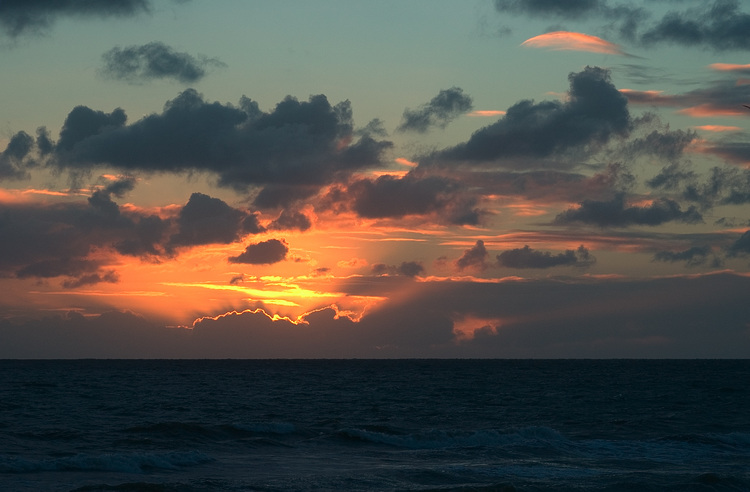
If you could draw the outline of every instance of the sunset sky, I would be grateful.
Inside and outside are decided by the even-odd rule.
[[[750,107],[750,34],[750,6],[738,1],[510,0],[337,1],[155,0],[80,1],[2,0],[0,8],[0,357],[689,357],[748,357],[750,353]]]

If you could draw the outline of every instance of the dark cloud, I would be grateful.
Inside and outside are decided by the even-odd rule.
[[[441,221],[454,224],[477,224],[482,214],[476,207],[475,200],[464,193],[461,186],[457,181],[437,176],[428,176],[422,177],[412,174],[408,174],[402,177],[387,175],[381,176],[376,179],[361,179],[353,182],[346,189],[338,188],[330,193],[328,198],[331,202],[348,204],[359,216],[369,218],[399,218],[412,215],[423,215],[436,214]]]
[[[685,168],[684,164],[678,162],[674,162],[662,168],[658,174],[645,182],[651,188],[667,190],[675,190],[681,187],[683,183],[695,180],[697,176],[695,172]]]
[[[91,285],[101,283],[115,283],[119,282],[119,275],[115,270],[110,270],[103,273],[95,273],[81,276],[77,278],[63,281],[63,287],[72,289],[88,285]]]
[[[202,79],[206,74],[208,68],[225,66],[222,62],[213,58],[201,57],[197,58],[187,53],[175,51],[172,47],[159,42],[152,42],[144,45],[139,45],[124,47],[115,47],[101,55],[105,66],[101,67],[101,73],[107,77],[126,81],[132,83],[155,79],[173,79],[183,83],[193,83]]]
[[[233,208],[221,200],[201,193],[193,193],[188,201],[180,211],[177,221],[178,230],[169,240],[169,247],[191,246],[216,243],[223,244],[228,244],[237,240],[245,234],[262,232],[256,216],[245,211]]]
[[[614,137],[623,137],[629,134],[632,124],[627,105],[627,99],[613,86],[608,70],[587,66],[583,71],[569,74],[570,87],[568,101],[548,101],[536,103],[529,100],[521,101],[508,109],[505,116],[495,123],[476,131],[467,142],[418,159],[420,166],[438,165],[442,163],[470,162],[474,164],[489,163],[496,165],[513,166],[508,160],[515,158],[531,158],[538,159],[561,155],[568,151],[585,151],[597,148]]]
[[[678,203],[670,199],[662,198],[654,200],[652,204],[647,206],[626,206],[624,193],[619,193],[610,201],[583,200],[579,208],[569,209],[557,215],[554,222],[558,224],[568,224],[577,222],[605,227],[626,227],[632,225],[646,225],[653,226],[673,221],[688,223],[697,223],[702,222],[702,215],[692,206],[683,211]]]
[[[750,254],[750,230],[748,230],[738,239],[731,245],[728,252],[730,256],[739,256],[746,255]]]
[[[696,178],[686,182],[682,193],[684,198],[697,203],[704,209],[708,209],[716,205],[741,205],[750,203],[750,170],[731,167],[713,167],[702,181]]]
[[[587,248],[582,245],[576,250],[565,250],[565,252],[554,255],[549,252],[531,249],[527,244],[524,247],[505,251],[497,255],[498,266],[520,269],[533,268],[544,269],[559,266],[567,266],[586,267],[592,265],[596,261]]]
[[[229,262],[234,263],[257,264],[271,264],[283,261],[286,257],[289,250],[288,246],[285,241],[276,239],[270,239],[270,240],[248,245],[243,253],[237,256],[229,257]]]
[[[744,84],[737,84],[735,80],[721,80],[715,81],[704,87],[680,94],[671,95],[652,91],[634,91],[630,90],[621,92],[631,104],[637,104],[661,107],[678,107],[688,114],[701,115],[723,114],[727,113],[734,114],[740,114],[744,109],[741,105],[750,99],[750,85]]]
[[[449,124],[455,118],[469,111],[473,108],[473,103],[471,97],[463,93],[462,89],[453,86],[452,88],[443,90],[436,96],[416,110],[406,109],[403,114],[402,121],[397,130],[402,132],[409,131],[424,133],[433,127],[443,128]]]
[[[308,216],[301,212],[295,211],[283,210],[277,218],[269,224],[268,228],[274,230],[293,230],[306,231],[312,227],[312,222]]]
[[[313,96],[305,103],[288,96],[270,113],[262,113],[253,101],[243,97],[239,107],[207,102],[194,89],[188,89],[166,104],[163,113],[150,115],[130,125],[125,125],[125,113],[119,109],[109,114],[82,107],[75,108],[67,118],[55,150],[53,162],[61,169],[88,170],[100,166],[113,166],[126,172],[145,171],[162,171],[179,172],[202,171],[217,173],[220,185],[243,190],[252,185],[279,184],[318,185],[331,182],[336,177],[379,164],[382,153],[391,146],[391,142],[374,140],[367,135],[353,141],[351,109],[348,101],[331,106],[324,95]]]
[[[735,141],[726,140],[722,141],[708,142],[704,148],[704,152],[716,155],[724,159],[726,162],[738,165],[746,165],[750,160],[750,141]]]
[[[34,138],[24,132],[19,132],[12,136],[5,150],[0,155],[0,180],[7,179],[21,179],[29,177],[24,161],[34,147]]]
[[[473,247],[464,251],[463,255],[455,261],[456,268],[460,271],[467,269],[485,270],[487,267],[486,261],[489,255],[482,240],[477,240]]]
[[[424,273],[425,269],[421,262],[414,261],[410,261],[408,262],[403,262],[399,265],[389,265],[381,263],[372,265],[371,272],[376,275],[400,275],[410,277],[414,277]]]
[[[574,0],[559,2],[552,0],[495,0],[495,7],[501,14],[517,14],[549,19],[574,20],[584,20],[599,19],[607,22],[600,29],[608,33],[613,32],[630,41],[636,42],[645,47],[661,44],[671,44],[689,47],[702,47],[717,51],[732,50],[746,50],[750,45],[750,14],[742,11],[738,0],[716,0],[710,3],[706,2],[697,7],[689,7],[678,10],[672,10],[662,15],[651,10],[653,6],[666,2],[648,2],[642,7],[634,7],[632,3],[601,0]],[[683,2],[673,2],[677,7]]]
[[[9,36],[14,38],[26,34],[38,34],[46,32],[59,17],[67,16],[88,17],[120,17],[133,16],[139,13],[149,12],[151,4],[150,0],[109,0],[102,2],[82,0],[3,0],[0,4],[0,27]]]
[[[554,0],[495,0],[495,8],[500,12],[522,13],[529,15],[537,15],[549,17],[558,17],[574,19],[594,13],[599,11],[606,6],[606,2],[599,0],[570,0],[562,2]]]
[[[672,263],[679,262],[685,262],[687,266],[697,266],[705,264],[711,254],[711,248],[707,246],[695,246],[685,250],[676,252],[668,251],[661,251],[656,253],[653,258],[653,261],[668,262]],[[712,267],[720,262],[719,258],[715,258]]]
[[[740,3],[736,0],[717,0],[712,3],[698,8],[669,12],[653,26],[646,30],[640,37],[640,42],[646,45],[662,43],[668,43],[690,47],[699,46],[710,48],[717,51],[730,50],[746,50],[750,48],[750,14],[740,11]]]
[[[253,200],[253,205],[262,209],[271,209],[290,206],[293,203],[305,200],[318,193],[320,187],[316,186],[309,186],[302,184],[288,185],[279,184],[275,185],[267,185],[262,188]]]
[[[143,214],[135,211],[122,212],[111,198],[112,193],[130,185],[115,182],[94,192],[85,203],[77,202],[66,202],[47,205],[22,203],[18,204],[6,203],[0,204],[0,236],[4,237],[0,244],[0,276],[23,278],[40,278],[69,277],[64,282],[67,287],[86,285],[98,281],[109,282],[116,278],[107,265],[114,260],[108,252],[114,251],[134,256],[164,255],[162,244],[170,223],[154,215]]]
[[[0,321],[0,357],[25,358],[307,358],[476,357],[511,358],[745,358],[750,348],[747,332],[750,309],[746,294],[750,289],[750,277],[725,273],[648,279],[550,279],[492,282],[423,282],[405,303],[401,295],[385,301],[356,323],[329,306],[303,316],[304,324],[295,324],[287,318],[274,319],[257,309],[196,320],[192,330],[166,328],[133,313],[110,312],[86,317],[75,313],[27,322]],[[458,320],[478,319],[474,332],[463,338],[455,331]]]
[[[642,137],[637,137],[630,139],[620,150],[628,160],[641,156],[652,156],[664,161],[674,162],[682,157],[687,147],[697,139],[697,135],[694,131],[674,130],[664,130],[666,131],[654,130]]]

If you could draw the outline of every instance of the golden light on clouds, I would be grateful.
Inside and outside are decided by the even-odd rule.
[[[523,42],[521,46],[554,50],[578,51],[598,53],[627,56],[627,54],[617,45],[598,37],[582,33],[565,31],[555,31],[530,38]]]

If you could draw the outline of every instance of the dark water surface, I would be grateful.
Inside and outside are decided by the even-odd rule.
[[[0,490],[21,491],[256,491],[317,490],[584,491],[750,491],[750,361],[511,361],[507,360],[191,361],[83,361],[0,361]]]

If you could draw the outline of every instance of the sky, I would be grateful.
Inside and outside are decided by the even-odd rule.
[[[473,358],[747,358],[750,353],[750,110],[750,30],[750,6],[736,0],[569,0],[253,1],[161,0],[1,0],[0,17],[0,358]]]

